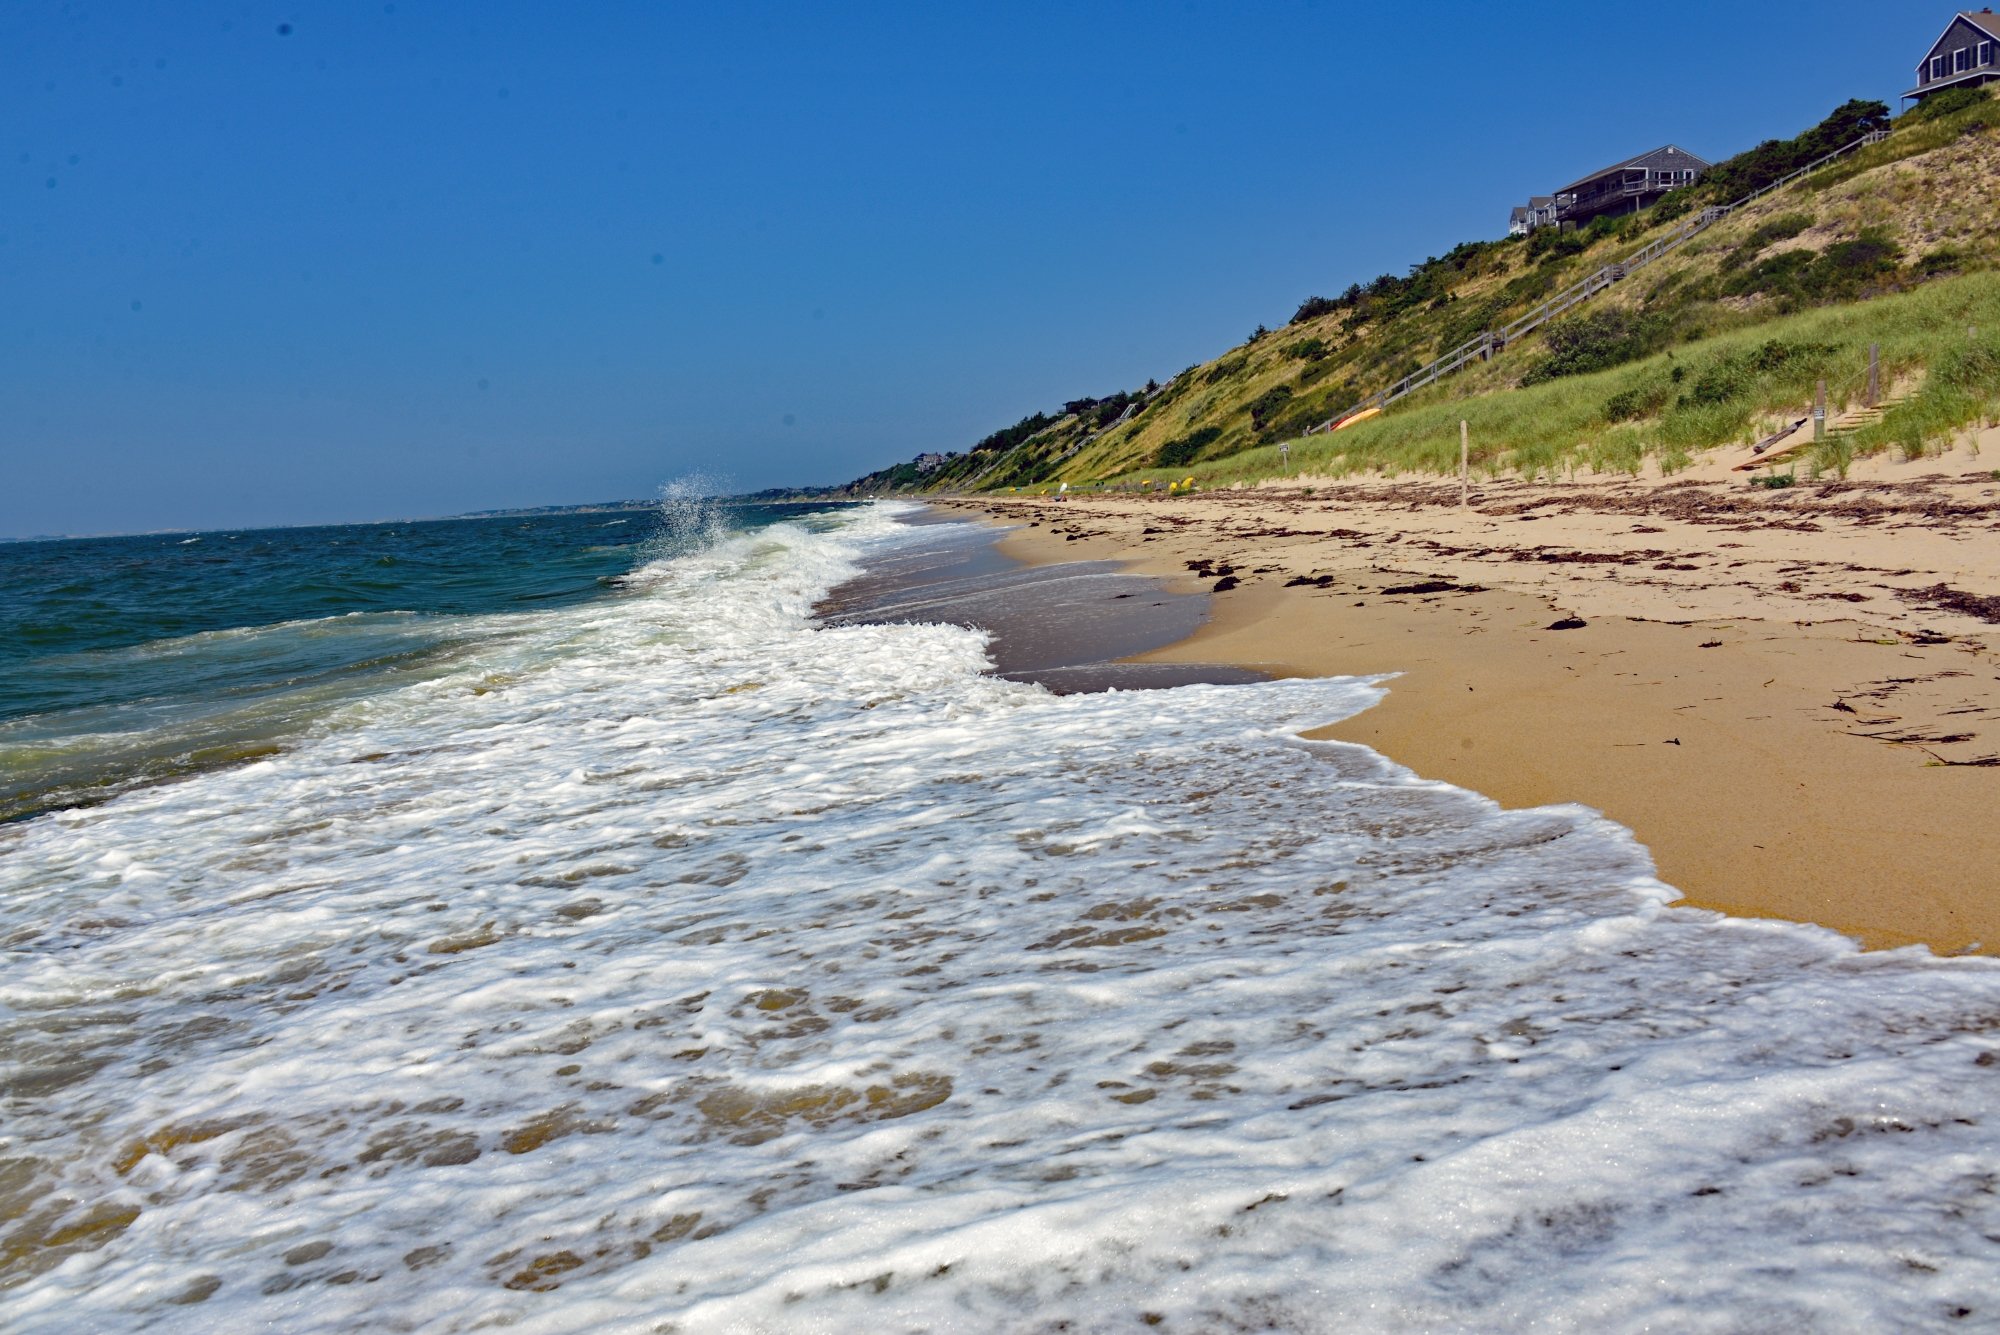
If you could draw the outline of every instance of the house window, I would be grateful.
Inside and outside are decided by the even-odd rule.
[[[1930,61],[1930,80],[1944,79],[1949,73],[1949,58],[1945,56],[1937,56]]]
[[[1982,67],[1992,64],[1994,44],[1992,41],[1985,41],[1980,43],[1977,49],[1976,64]]]
[[[1955,72],[1966,72],[1972,68],[1972,61],[1973,51],[1970,47],[1958,49],[1955,53]]]

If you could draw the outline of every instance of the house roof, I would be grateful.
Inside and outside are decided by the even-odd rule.
[[[1992,36],[2000,38],[2000,17],[1987,8],[1977,12],[1961,11],[1953,18],[1925,50],[1925,55],[1919,66],[1920,71],[1956,25],[1963,21]]]
[[[1706,169],[1713,164],[1674,145],[1668,144],[1610,165],[1592,172],[1560,188],[1555,193],[1559,195],[1569,193],[1586,184],[1607,175],[1636,167],[1650,159],[1668,154],[1687,160],[1688,164],[1698,169]]]
[[[1962,18],[1996,38],[2000,38],[2000,15],[1996,15],[1990,8],[1977,12],[1962,12],[1957,17]],[[1945,31],[1949,32],[1949,25]]]

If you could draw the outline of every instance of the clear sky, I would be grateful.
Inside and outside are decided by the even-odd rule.
[[[1952,7],[1840,0],[1795,3],[1346,5],[1333,3],[767,4],[128,1],[0,6],[0,536],[370,519],[637,496],[691,473],[733,490],[840,481],[922,450],[959,448],[1031,411],[1168,376],[1288,317],[1298,301],[1503,231],[1508,207],[1599,165],[1671,141],[1712,159],[1805,127],[1851,95],[1894,100]]]

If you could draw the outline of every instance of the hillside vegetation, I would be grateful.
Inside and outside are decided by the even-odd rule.
[[[1890,121],[1881,103],[1850,102],[1797,139],[1763,143],[1640,213],[1574,230],[1463,244],[1408,271],[1303,302],[1288,322],[1160,383],[1031,415],[923,473],[911,462],[860,479],[843,490],[866,493],[1127,484],[1152,477],[1249,478],[1277,473],[1455,469],[1458,420],[1472,421],[1478,460],[1487,471],[1638,467],[1650,456],[1673,468],[1693,450],[1746,438],[1809,399],[1815,379],[1827,378],[1836,403],[1860,393],[1867,344],[1881,343],[1886,376],[1925,383],[1925,392],[1841,449],[1924,448],[2000,405],[2000,104],[1978,93],[1935,98],[1897,120],[1890,138],[1737,211],[1690,243],[1561,320],[1368,421],[1331,435],[1306,432],[1445,351],[1526,311],[1566,285],[1638,248],[1695,209],[1733,200]]]

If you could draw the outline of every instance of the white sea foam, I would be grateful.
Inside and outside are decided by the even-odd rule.
[[[1299,742],[1294,731],[1366,708],[1380,687],[1343,679],[1059,698],[983,675],[980,638],[950,627],[812,627],[809,604],[871,547],[931,539],[874,512],[825,533],[787,524],[640,572],[635,595],[536,615],[443,675],[349,708],[315,740],[280,756],[0,831],[0,1258],[8,1329],[566,1330],[1417,1329],[1884,1329],[2000,1322],[2000,1139],[1988,1122],[2000,1073],[2000,973],[1988,961],[1858,953],[1829,932],[1676,910],[1628,834],[1579,807],[1517,812],[1409,775],[1360,748]]]

